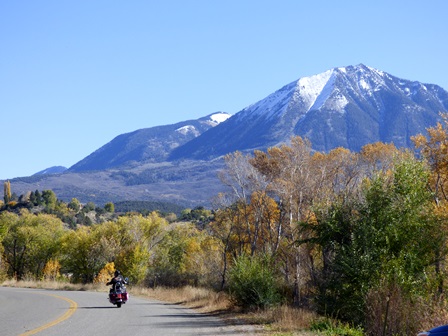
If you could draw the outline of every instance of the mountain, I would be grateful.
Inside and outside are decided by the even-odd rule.
[[[366,144],[380,141],[388,143],[392,142],[398,147],[411,147],[410,137],[419,133],[424,133],[427,127],[435,125],[440,119],[439,113],[448,111],[448,92],[436,85],[402,79],[361,64],[356,66],[335,68],[314,76],[302,78],[287,85],[260,101],[235,114],[225,122],[173,150],[169,157],[170,160],[193,159],[211,159],[236,150],[245,151],[264,150],[269,147],[288,142],[291,136],[298,135],[309,139],[314,149],[320,151],[328,151],[337,147],[344,147],[357,152]]]
[[[133,132],[120,135],[85,158],[69,168],[69,172],[74,172],[91,171],[126,167],[140,165],[144,162],[149,162],[153,163],[165,161],[172,150],[177,147],[186,143],[191,140],[230,117],[229,113],[217,112],[199,119],[185,121],[174,124],[141,129],[137,130]]]
[[[35,175],[41,175],[52,174],[56,174],[61,173],[67,170],[67,168],[63,166],[53,166],[40,171],[34,174]]]
[[[436,85],[402,79],[361,64],[360,65],[335,68],[314,76],[301,78],[231,116],[225,113],[218,112],[196,120],[190,120],[174,124],[143,129],[120,135],[62,173],[38,175],[13,179],[10,186],[18,196],[30,190],[52,189],[61,200],[70,201],[74,196],[82,202],[93,202],[97,204],[126,201],[160,201],[174,203],[189,207],[200,205],[209,206],[212,198],[224,189],[217,176],[224,166],[223,155],[237,150],[248,152],[258,149],[263,150],[289,141],[291,136],[298,135],[309,138],[315,150],[326,151],[342,146],[356,152],[365,144],[381,141],[394,143],[399,147],[411,147],[410,137],[418,133],[425,133],[426,128],[434,126],[440,119],[439,112],[448,112],[448,92]]]

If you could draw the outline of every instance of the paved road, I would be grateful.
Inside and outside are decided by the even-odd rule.
[[[86,336],[95,335],[100,336],[121,335],[187,335],[251,335],[250,330],[228,326],[218,318],[201,314],[181,306],[137,298],[131,296],[128,302],[119,309],[109,303],[107,299],[107,293],[43,290],[0,287],[0,336],[20,335],[24,336],[37,335],[57,336],[61,335],[74,336]]]

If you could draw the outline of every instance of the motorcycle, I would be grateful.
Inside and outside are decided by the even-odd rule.
[[[110,290],[109,295],[109,302],[115,305],[119,308],[128,301],[129,297],[129,295],[124,284],[128,282],[128,278],[124,278],[124,282],[120,281],[118,281],[114,284]]]

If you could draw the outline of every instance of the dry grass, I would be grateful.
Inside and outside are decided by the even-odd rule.
[[[295,308],[288,306],[284,305],[278,307],[269,309],[258,313],[264,323],[270,323],[273,329],[281,331],[290,331],[304,329],[308,329],[313,321],[319,317],[315,313],[308,310]]]
[[[173,303],[182,304],[200,311],[209,313],[214,312],[231,310],[233,306],[229,298],[225,293],[219,292],[219,293],[203,288],[197,288],[189,286],[186,286],[181,288],[170,288],[158,287],[154,289],[149,288],[133,287],[132,291],[135,295],[139,295],[148,297],[162,301]]]
[[[28,280],[19,280],[10,279],[12,280],[7,280],[1,283],[0,286],[6,287],[27,288],[47,289],[54,290],[80,291],[106,291],[109,289],[102,284],[74,284],[66,282],[55,281],[47,280],[42,281]]]
[[[133,295],[139,295],[167,302],[182,304],[205,313],[217,315],[230,323],[235,324],[245,323],[264,326],[265,334],[278,335],[311,336],[316,334],[305,331],[317,317],[315,313],[302,309],[297,309],[287,306],[282,306],[269,309],[249,312],[242,312],[239,308],[234,306],[228,295],[222,292],[218,293],[208,289],[187,286],[182,288],[165,288],[161,287],[153,289],[145,288],[132,288]]]
[[[242,312],[238,307],[234,306],[228,295],[222,292],[217,292],[207,289],[188,286],[180,288],[166,288],[160,287],[153,289],[134,286],[128,286],[128,290],[134,296],[138,296],[172,303],[181,304],[198,311],[204,313],[217,316],[233,325],[249,324],[263,326],[263,334],[267,335],[286,336],[312,336],[317,334],[305,331],[310,327],[311,322],[318,317],[314,313],[301,309],[296,309],[286,306],[282,306],[265,310],[249,312]],[[8,280],[1,283],[1,286],[8,287],[33,288],[60,290],[85,291],[107,291],[108,287],[103,284],[73,284],[65,282],[51,281],[36,281],[28,280],[22,281]]]

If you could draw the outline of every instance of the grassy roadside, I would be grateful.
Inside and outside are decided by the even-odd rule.
[[[227,294],[223,293],[218,293],[207,289],[191,287],[190,286],[179,288],[166,288],[160,287],[153,289],[134,286],[128,286],[128,290],[132,295],[172,303],[181,304],[200,312],[216,316],[233,325],[237,325],[246,324],[256,326],[259,331],[256,334],[282,336],[314,336],[319,334],[308,331],[312,323],[318,317],[313,313],[305,310],[297,309],[286,306],[282,306],[261,311],[247,312],[243,312],[237,307],[233,305]],[[42,289],[104,292],[108,291],[108,287],[103,284],[73,284],[55,281],[23,281],[7,280],[0,284],[0,286],[7,287],[36,288]]]

